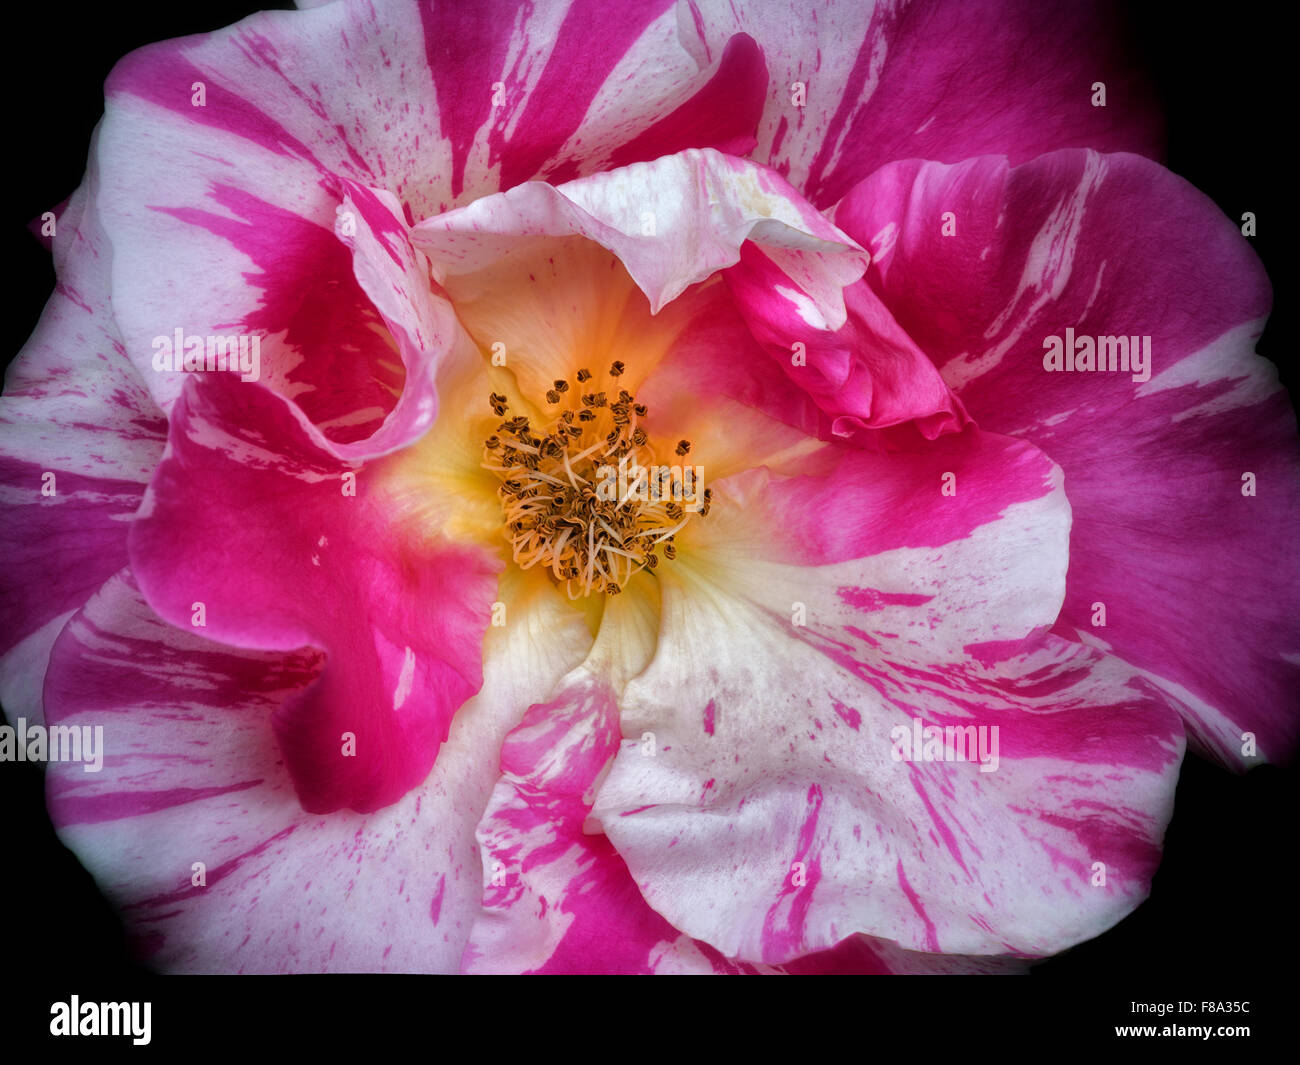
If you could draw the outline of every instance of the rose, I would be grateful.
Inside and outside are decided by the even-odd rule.
[[[1249,346],[1267,288],[1239,237],[1193,192],[1148,161],[1055,148],[1149,149],[1151,129],[1139,107],[1115,128],[1080,101],[1052,116],[1042,77],[1079,80],[1048,39],[1015,98],[1039,120],[990,131],[969,99],[935,93],[951,76],[943,50],[965,8],[836,26],[826,54],[903,56],[906,82],[884,79],[857,112],[872,67],[844,61],[811,117],[794,103],[811,48],[769,14],[733,27],[709,11],[682,10],[689,76],[636,62],[666,49],[663,17],[589,50],[608,82],[563,60],[582,13],[541,12],[533,40],[560,43],[526,97],[515,78],[470,91],[502,54],[424,11],[429,53],[444,139],[433,192],[426,162],[403,153],[434,125],[420,56],[384,66],[415,9],[365,14],[338,7],[250,22],[238,37],[132,56],[115,72],[96,172],[72,201],[54,245],[63,283],[11,384],[7,449],[33,517],[15,524],[46,582],[19,610],[10,674],[29,672],[27,714],[42,670],[50,722],[108,724],[103,776],[52,764],[51,808],[66,838],[127,906],[156,962],[174,968],[456,968],[555,968],[923,967],[918,951],[1044,954],[1105,928],[1143,897],[1171,800],[1185,714],[1201,744],[1233,757],[1243,727],[1284,753],[1294,726],[1262,717],[1242,680],[1279,686],[1257,641],[1235,688],[1204,670],[1205,652],[1124,624],[1125,558],[1231,472],[1269,470],[1268,510],[1215,511],[1211,549],[1251,544],[1250,568],[1278,564],[1291,428]],[[603,347],[592,308],[556,315],[573,293],[624,311],[616,346],[664,459],[681,432],[718,490],[718,508],[681,531],[682,554],[604,603],[597,636],[546,580],[492,558],[503,520],[498,499],[475,500],[472,427],[498,387],[517,411],[581,369],[564,356]],[[1044,374],[1042,340],[1087,321],[1095,336],[1154,334],[1156,381]],[[153,340],[179,328],[198,337],[246,330],[263,341],[257,382],[155,371]],[[997,770],[900,749],[919,719],[1001,736]],[[1195,489],[1179,491],[1161,469],[1115,529],[1116,492],[1147,485],[1122,445],[1132,438],[1190,461]],[[1140,604],[1176,619],[1205,563],[1167,550]],[[1177,272],[1177,303],[1202,313],[1189,330],[1146,287],[1150,246]],[[387,122],[330,123],[355,107],[358,69]],[[1199,432],[1222,444],[1239,420],[1253,428],[1232,454],[1190,459]],[[835,226],[771,173],[733,157],[749,153],[786,173]],[[648,77],[630,115],[619,62]],[[1095,649],[1092,602],[1108,604],[1107,655]],[[516,388],[483,366],[500,343]],[[903,92],[936,120],[897,118]],[[1118,442],[1095,468],[1099,424]],[[903,161],[928,156],[965,160],[957,169]],[[1149,223],[1139,240],[1127,226],[1137,203]],[[570,96],[581,87],[597,104],[579,114]],[[62,486],[36,494],[48,469]]]

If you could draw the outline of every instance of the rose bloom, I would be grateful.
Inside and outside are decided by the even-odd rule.
[[[162,971],[718,972],[1009,972],[1101,933],[1143,901],[1156,868],[1185,749],[1240,769],[1294,750],[1297,450],[1290,402],[1254,346],[1271,303],[1267,277],[1235,222],[1160,164],[1160,118],[1121,53],[1112,11],[1079,4],[786,2],[335,2],[133,52],[112,71],[85,181],[58,214],[52,245],[59,285],[6,381],[0,442],[6,509],[3,688],[10,722],[102,731],[101,769],[64,757],[47,765],[48,806],[56,828],[121,912],[141,958]]]

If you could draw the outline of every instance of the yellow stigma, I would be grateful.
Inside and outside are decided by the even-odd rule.
[[[611,400],[615,383],[626,369],[620,360],[610,366],[605,391],[591,386],[592,372],[579,369],[573,383],[558,379],[546,394],[548,427],[536,429],[525,416],[507,417],[507,397],[492,392],[488,401],[494,413],[505,418],[485,442],[483,467],[499,477],[505,536],[512,546],[514,560],[523,570],[542,564],[572,600],[595,593],[618,594],[636,572],[676,557],[675,535],[696,515],[707,515],[713,492],[699,484],[698,466],[655,466],[646,430],[637,423],[649,412],[624,388]],[[690,441],[681,440],[674,451],[679,458],[691,451]]]

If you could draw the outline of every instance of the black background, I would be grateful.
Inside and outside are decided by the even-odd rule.
[[[1258,998],[1270,985],[1279,967],[1294,969],[1297,943],[1292,870],[1295,841],[1296,783],[1293,771],[1264,766],[1244,776],[1231,775],[1189,755],[1185,762],[1163,860],[1149,900],[1111,932],[1037,966],[1031,982],[1056,985],[1077,1012],[1100,994],[1152,998]],[[1257,350],[1274,361],[1293,396],[1296,381],[1289,211],[1281,193],[1296,127],[1284,74],[1295,61],[1276,6],[1243,2],[1198,13],[1193,7],[1134,6],[1132,31],[1138,55],[1144,57],[1164,98],[1168,122],[1168,167],[1207,193],[1235,221],[1248,209],[1258,216],[1258,235],[1252,242],[1274,282],[1275,310]],[[151,41],[223,27],[256,8],[207,2],[194,5],[93,5],[69,14],[44,5],[8,15],[12,60],[4,68],[7,143],[4,245],[6,272],[5,359],[11,359],[29,336],[55,283],[49,256],[27,230],[28,223],[63,200],[82,180],[90,135],[103,110],[102,81],[118,57]],[[144,975],[128,958],[119,922],[73,856],[58,843],[44,812],[41,771],[28,763],[0,763],[0,801],[6,814],[0,902],[6,960],[56,997],[67,997],[67,977],[121,981]],[[1109,1008],[1115,1024],[1129,1019]],[[37,1014],[42,1031],[48,1011]]]

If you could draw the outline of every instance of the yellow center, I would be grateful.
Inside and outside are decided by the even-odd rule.
[[[675,537],[695,515],[707,515],[713,491],[701,486],[702,467],[681,464],[692,448],[686,439],[676,445],[677,464],[656,465],[646,430],[637,423],[649,412],[625,389],[614,390],[625,366],[618,360],[611,365],[601,391],[588,370],[578,370],[573,383],[558,379],[546,395],[549,426],[537,428],[524,416],[507,417],[485,442],[483,466],[502,481],[498,491],[505,519],[504,534],[512,545],[514,560],[523,570],[541,564],[573,600],[597,592],[618,594],[634,573],[676,556]],[[498,417],[508,415],[507,397],[492,392],[488,401]]]

